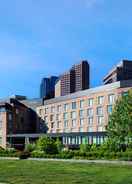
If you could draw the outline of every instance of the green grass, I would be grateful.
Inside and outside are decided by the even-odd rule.
[[[0,183],[21,184],[132,184],[132,167],[130,166],[105,165],[102,164],[98,165],[97,164],[71,163],[44,161],[36,161],[22,160],[14,161],[4,160],[0,160]]]

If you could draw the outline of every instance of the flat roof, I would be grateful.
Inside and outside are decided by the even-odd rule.
[[[80,97],[89,95],[103,91],[110,91],[114,89],[116,89],[122,87],[122,88],[125,87],[132,87],[132,80],[127,80],[125,81],[120,81],[105,85],[100,86],[93,88],[89,88],[91,89],[84,90],[69,94],[69,95],[57,97],[52,99],[46,100],[44,101],[44,105],[48,105],[50,104],[59,102],[72,99],[78,98]]]

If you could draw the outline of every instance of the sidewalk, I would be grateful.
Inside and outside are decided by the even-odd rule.
[[[40,158],[29,158],[26,160],[37,161],[44,161],[59,162],[64,162],[75,163],[79,163],[92,164],[90,163],[99,164],[110,164],[125,165],[131,165],[132,167],[132,161],[124,161],[112,160],[114,161],[106,160],[85,160],[69,159],[56,159]],[[0,160],[19,160],[19,158],[15,157],[0,157]]]

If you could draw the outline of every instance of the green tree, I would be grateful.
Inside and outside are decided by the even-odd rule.
[[[47,154],[54,154],[58,153],[57,147],[54,140],[49,137],[45,136],[42,137],[41,136],[37,142],[37,149],[41,151],[43,151]]]
[[[127,95],[124,95],[118,99],[114,107],[112,114],[110,115],[107,129],[108,137],[108,144],[110,149],[114,151],[117,151],[124,150],[126,146],[127,145],[131,144],[132,140],[132,90],[130,90]]]
[[[64,147],[62,143],[59,139],[60,138],[57,138],[55,143],[59,154],[61,151],[62,151]]]

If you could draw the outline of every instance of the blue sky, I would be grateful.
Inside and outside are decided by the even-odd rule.
[[[78,62],[82,59],[87,59],[91,66],[91,86],[96,86],[102,83],[102,79],[109,69],[123,58],[132,59],[132,12],[131,10],[132,4],[131,0],[70,0],[20,0],[22,1],[14,0],[0,0],[0,97],[5,97],[14,94],[21,94],[30,97],[39,97],[39,85],[42,77],[52,75],[57,75],[69,69],[71,65]]]

